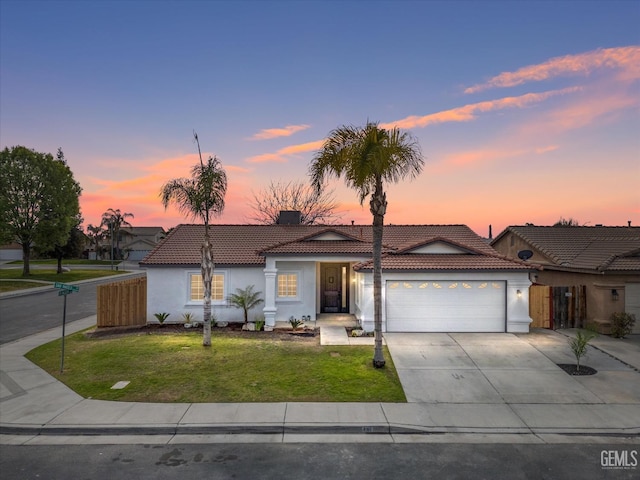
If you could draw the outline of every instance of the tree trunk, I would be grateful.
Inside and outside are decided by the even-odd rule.
[[[58,255],[57,260],[57,274],[61,274],[63,273],[62,268],[62,255]]]
[[[23,256],[23,271],[22,276],[26,276],[25,277],[30,275],[30,242],[27,241],[22,243]]]
[[[384,215],[386,212],[386,195],[382,188],[382,182],[378,181],[370,202],[370,210],[373,216],[373,285],[374,307],[374,336],[375,342],[373,365],[376,368],[383,368],[386,362],[384,356],[382,348],[382,297],[381,292],[382,270],[381,263],[383,232]]]
[[[205,225],[205,236],[202,248],[202,260],[201,269],[204,291],[203,320],[203,346],[211,346],[211,292],[213,272],[214,268],[212,247],[210,243],[208,231],[208,225]]]

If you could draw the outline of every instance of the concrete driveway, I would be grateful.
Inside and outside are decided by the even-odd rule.
[[[454,333],[385,333],[385,339],[409,403],[455,404],[640,404],[640,373],[629,366],[591,346],[581,363],[599,370],[594,376],[570,376],[558,367],[555,363],[575,363],[575,358],[570,350],[566,336],[552,331],[542,331],[528,334]]]

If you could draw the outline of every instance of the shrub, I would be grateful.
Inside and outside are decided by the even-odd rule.
[[[194,320],[194,316],[193,313],[189,312],[186,312],[182,314],[183,323],[190,324],[192,324]]]
[[[623,338],[631,333],[636,320],[635,316],[636,315],[622,312],[614,312],[611,317],[611,333],[613,337],[618,338]]]
[[[580,358],[587,354],[587,346],[590,340],[596,337],[596,334],[587,330],[583,335],[582,331],[578,330],[575,338],[569,340],[570,347],[576,358],[576,371],[579,372],[580,368]]]
[[[289,320],[289,321],[294,331],[304,323],[300,320],[292,317]]]
[[[154,315],[161,325],[162,324],[163,324],[170,314],[165,312],[161,313],[155,313]]]
[[[229,295],[229,302],[234,306],[243,310],[244,314],[244,323],[248,323],[248,311],[262,303],[264,301],[260,297],[261,292],[253,292],[254,285],[250,285],[244,289],[236,289],[236,293]]]

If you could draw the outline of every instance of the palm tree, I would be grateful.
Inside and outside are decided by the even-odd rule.
[[[244,315],[244,323],[248,323],[248,311],[262,303],[264,301],[260,297],[261,292],[253,292],[254,285],[250,285],[243,289],[237,288],[236,293],[229,295],[229,302],[236,307],[243,309]]]
[[[197,219],[201,219],[204,223],[204,239],[202,247],[201,271],[204,289],[203,324],[203,346],[211,346],[211,288],[214,268],[213,251],[209,235],[209,221],[212,216],[221,214],[224,208],[224,199],[227,187],[227,176],[219,160],[215,157],[209,157],[205,164],[202,159],[198,137],[194,131],[194,137],[198,145],[200,163],[193,166],[191,172],[191,178],[182,178],[170,180],[162,186],[160,195],[165,209],[173,202],[182,213]]]
[[[90,246],[95,246],[96,260],[98,260],[98,256],[99,244],[100,240],[103,238],[104,230],[102,225],[95,226],[91,224],[89,224],[86,229],[87,229],[87,236],[90,241]]]
[[[386,364],[382,349],[381,257],[384,217],[387,206],[386,194],[383,187],[386,182],[396,183],[407,177],[414,178],[421,173],[424,162],[419,144],[411,135],[396,128],[387,130],[379,127],[377,122],[367,122],[366,127],[342,126],[330,132],[321,149],[315,154],[310,169],[312,184],[317,191],[322,190],[327,179],[333,176],[337,178],[343,176],[347,185],[358,192],[361,205],[367,197],[371,195],[369,206],[373,217],[373,283],[375,348],[373,362],[374,367],[381,368]]]
[[[120,209],[115,209],[109,208],[102,216],[102,225],[109,227],[109,234],[111,238],[112,249],[113,247],[113,240],[115,237],[117,257],[121,257],[119,245],[120,240],[119,235],[120,229],[124,226],[131,227],[132,225],[125,219],[128,217],[134,218],[133,213],[121,213]],[[113,258],[113,250],[112,252],[112,260]]]

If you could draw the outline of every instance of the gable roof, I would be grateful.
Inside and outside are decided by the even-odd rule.
[[[125,227],[121,227],[120,231],[127,233],[131,235],[140,236],[153,236],[159,233],[164,233],[164,227],[138,227],[140,226],[133,227],[129,227],[123,226]]]
[[[271,255],[347,255],[363,258],[362,268],[366,269],[366,260],[372,257],[372,225],[321,226],[317,225],[210,225],[210,236],[214,251],[214,261],[216,265],[240,266],[265,266],[265,257]],[[421,257],[429,257],[429,262],[422,261],[423,268],[433,268],[447,264],[452,268],[470,268],[474,261],[489,268],[533,268],[518,261],[508,260],[502,257],[481,238],[465,225],[388,225],[384,227],[383,248],[389,263],[392,256],[396,262],[405,262],[408,268],[416,268],[416,261]],[[177,226],[140,264],[144,266],[199,266],[201,261],[200,249],[204,236],[204,225],[184,225]],[[395,256],[393,252],[403,252],[434,241],[446,242],[461,248],[470,253],[438,255],[407,253]],[[318,240],[327,233],[345,238],[342,240]],[[486,255],[491,261],[482,260]],[[399,257],[409,257],[405,261]],[[468,257],[463,259],[453,257]]]
[[[492,245],[509,234],[517,236],[547,257],[551,263],[559,267],[600,271],[611,270],[640,270],[640,227],[616,227],[600,226],[588,227],[510,226],[493,240]]]

